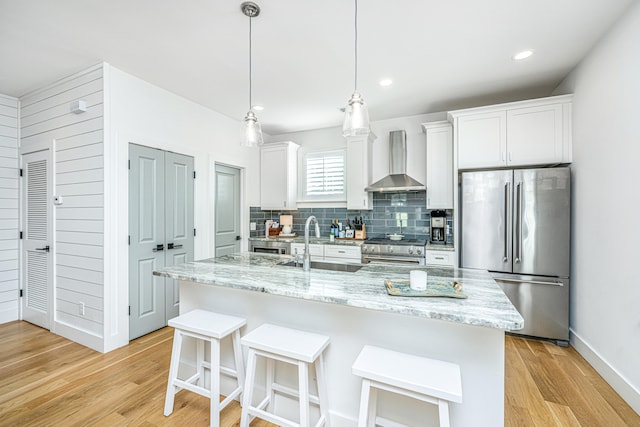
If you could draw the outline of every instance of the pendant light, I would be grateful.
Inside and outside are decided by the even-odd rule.
[[[345,116],[343,126],[343,137],[352,136],[367,135],[370,133],[368,108],[362,97],[358,92],[357,87],[357,40],[358,35],[357,24],[358,9],[357,4],[357,0],[354,0],[355,6],[355,38],[354,61],[355,65],[354,80],[354,92],[349,100],[345,110]]]
[[[255,2],[245,2],[241,4],[241,9],[244,14],[249,17],[249,110],[244,119],[242,126],[242,134],[241,145],[247,147],[255,147],[263,144],[263,136],[261,131],[261,127],[253,110],[252,99],[252,19],[260,14],[260,7]]]

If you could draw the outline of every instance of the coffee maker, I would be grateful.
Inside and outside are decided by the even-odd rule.
[[[445,233],[446,225],[446,212],[442,210],[433,210],[430,214],[430,242],[437,244],[446,244],[446,237]]]

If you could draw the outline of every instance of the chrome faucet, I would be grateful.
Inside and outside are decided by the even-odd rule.
[[[310,261],[309,240],[309,228],[311,221],[315,222],[316,237],[320,239],[320,232],[318,220],[315,216],[312,215],[307,218],[305,225],[304,251],[303,258],[303,271],[310,271]]]

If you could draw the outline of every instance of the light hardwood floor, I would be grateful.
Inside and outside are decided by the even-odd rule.
[[[206,398],[184,391],[176,395],[174,413],[169,417],[163,417],[164,396],[172,341],[172,328],[165,328],[134,341],[127,346],[103,355],[25,322],[11,322],[0,326],[0,426],[186,426],[208,425],[209,405]],[[640,418],[572,348],[560,348],[545,342],[507,337],[506,344],[505,426],[640,426]],[[223,427],[239,425],[240,407],[234,402],[222,412],[221,423]],[[256,419],[251,427],[273,426],[266,422]]]

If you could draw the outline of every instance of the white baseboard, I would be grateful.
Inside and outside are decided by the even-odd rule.
[[[574,331],[570,329],[570,343],[605,380],[632,408],[636,413],[640,414],[640,391],[635,387],[600,355],[596,350]]]
[[[61,322],[55,321],[54,326],[51,330],[51,332],[64,337],[70,340],[100,352],[104,353],[102,337],[97,336],[88,332],[86,332]]]

